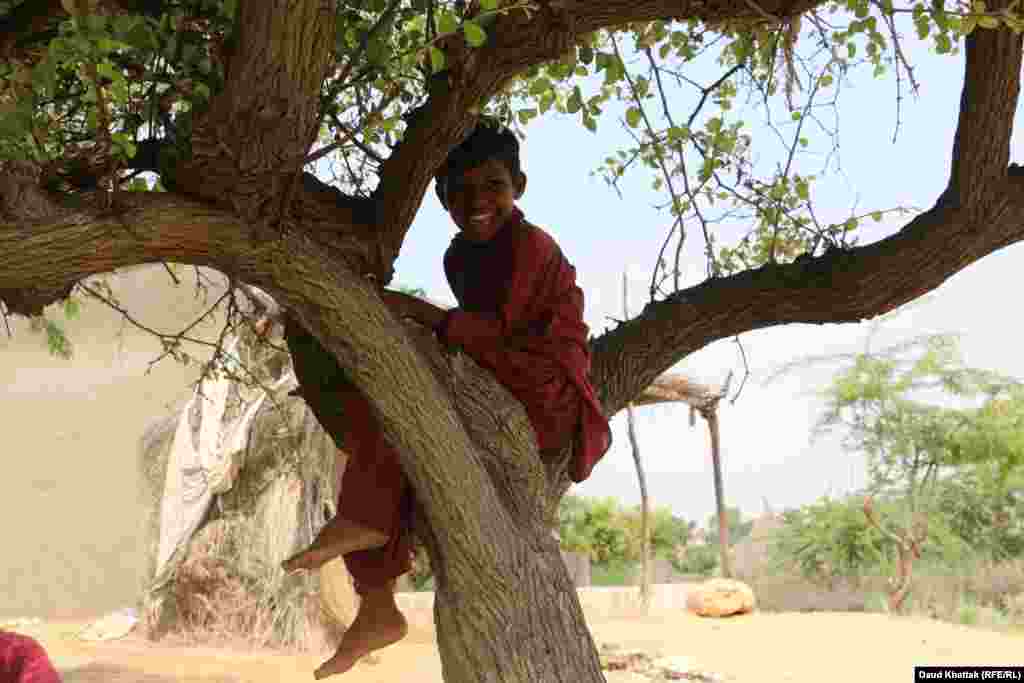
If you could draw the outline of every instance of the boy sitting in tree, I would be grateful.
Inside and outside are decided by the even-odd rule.
[[[518,142],[512,131],[482,123],[449,157],[436,176],[436,193],[459,229],[444,257],[444,271],[459,305],[448,312],[413,296],[384,290],[383,301],[398,317],[411,318],[435,330],[443,344],[462,347],[477,363],[491,372],[523,405],[536,434],[542,456],[553,457],[572,441],[574,450],[570,473],[575,482],[583,481],[610,444],[610,429],[588,380],[590,357],[583,315],[584,295],[575,282],[575,270],[548,233],[526,221],[515,203],[523,194],[527,180],[520,167]],[[283,562],[285,571],[312,570],[342,554],[361,598],[358,614],[332,658],[314,672],[317,679],[349,670],[360,657],[402,639],[408,627],[394,600],[395,579],[411,569],[410,518],[413,498],[395,452],[385,441],[371,405],[354,389],[345,396],[343,411],[347,424],[345,450],[351,455],[343,476],[337,515],[323,529],[308,549]]]

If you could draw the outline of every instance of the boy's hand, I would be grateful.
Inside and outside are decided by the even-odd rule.
[[[381,296],[384,304],[399,318],[411,318],[427,327],[434,328],[440,325],[446,314],[444,310],[419,298],[403,293],[390,290],[383,290]]]

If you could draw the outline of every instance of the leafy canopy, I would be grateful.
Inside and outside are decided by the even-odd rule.
[[[815,181],[831,167],[809,168],[810,161],[836,141],[828,114],[853,70],[867,66],[877,77],[894,71],[908,84],[917,87],[897,37],[910,27],[939,53],[956,53],[959,39],[974,30],[1008,26],[1020,32],[1024,21],[1016,10],[989,12],[983,2],[833,0],[794,20],[750,22],[655,21],[587,35],[561,59],[524,72],[478,109],[518,128],[554,111],[573,116],[593,132],[615,115],[634,143],[611,152],[597,172],[616,188],[625,174],[641,169],[665,198],[668,229],[651,287],[653,297],[669,283],[678,288],[680,253],[688,232],[703,238],[709,274],[721,274],[854,243],[857,227],[866,216],[881,221],[885,212],[878,209],[825,224],[811,208]],[[50,30],[19,37],[12,58],[0,64],[0,159],[31,159],[44,165],[46,181],[70,194],[95,187],[152,190],[138,175],[143,170],[162,175],[163,186],[173,187],[172,160],[188,154],[191,121],[223,87],[226,67],[236,40],[237,0],[196,0],[106,3],[66,0],[70,16]],[[339,3],[331,75],[322,85],[321,150],[312,169],[352,194],[364,195],[374,188],[378,166],[405,131],[408,114],[426,100],[429,84],[444,75],[453,40],[475,48],[487,45],[497,16],[538,10],[531,0],[371,0],[362,4]],[[750,115],[773,128],[777,139],[752,140]],[[15,22],[25,1],[0,1],[0,21]],[[718,70],[716,80],[698,84],[695,74]],[[732,225],[733,231],[716,236],[715,225]]]

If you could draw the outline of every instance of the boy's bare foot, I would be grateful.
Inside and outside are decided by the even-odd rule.
[[[314,671],[314,677],[318,680],[337,674],[344,673],[353,667],[359,659],[375,651],[395,643],[405,637],[408,631],[407,621],[394,602],[393,590],[390,586],[385,589],[376,589],[362,596],[359,610],[354,621],[346,632],[334,655]]]
[[[386,544],[389,538],[387,534],[352,523],[336,515],[320,532],[309,547],[284,561],[281,566],[288,573],[300,570],[314,570],[338,556],[357,551],[380,547]]]

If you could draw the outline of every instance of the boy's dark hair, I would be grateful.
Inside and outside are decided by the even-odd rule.
[[[496,122],[482,120],[465,140],[451,151],[444,164],[435,174],[435,191],[443,206],[447,208],[447,188],[449,179],[460,175],[466,171],[481,165],[489,159],[495,159],[505,164],[514,180],[522,173],[520,163],[518,140],[512,131]]]

